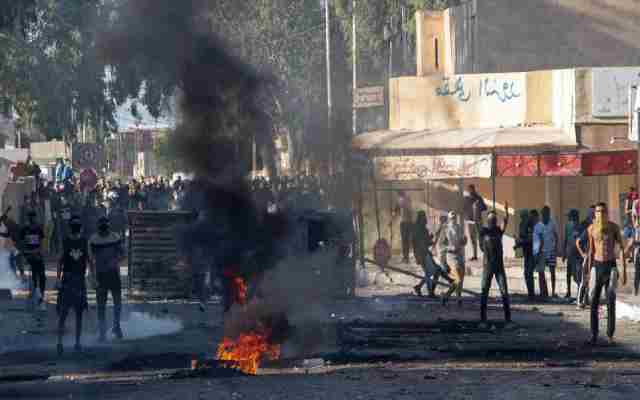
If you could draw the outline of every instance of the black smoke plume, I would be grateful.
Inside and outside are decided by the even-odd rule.
[[[177,88],[179,95],[179,123],[171,140],[182,162],[197,176],[187,202],[198,215],[194,223],[184,228],[179,234],[181,250],[190,256],[198,268],[207,269],[212,263],[220,270],[234,267],[238,275],[253,280],[257,298],[244,310],[232,309],[225,327],[225,335],[234,335],[254,327],[258,320],[267,321],[290,315],[296,310],[309,308],[309,303],[319,299],[318,286],[313,284],[314,271],[305,265],[310,260],[316,265],[332,262],[334,256],[325,254],[309,260],[301,259],[290,253],[288,245],[296,238],[295,219],[285,215],[268,215],[254,207],[248,188],[243,182],[244,171],[239,166],[238,142],[241,138],[254,137],[258,145],[271,142],[272,125],[265,111],[265,91],[271,82],[230,55],[211,32],[207,12],[208,2],[204,0],[131,0],[116,12],[112,28],[101,36],[102,55],[113,68],[114,74],[126,81],[128,75],[145,77],[144,82],[146,90],[165,92],[167,88]],[[138,86],[130,91],[136,95]]]
[[[225,184],[238,180],[244,172],[239,166],[240,161],[238,143],[242,138],[255,137],[258,144],[271,141],[271,122],[261,103],[269,80],[257,74],[254,69],[233,57],[212,33],[211,24],[216,24],[208,16],[208,9],[215,4],[205,0],[137,0],[125,2],[115,10],[112,26],[102,34],[99,45],[102,55],[112,67],[117,81],[135,89],[128,90],[135,96],[140,83],[144,82],[147,97],[160,93],[166,93],[175,88],[179,97],[179,123],[171,139],[181,161],[201,178]]]

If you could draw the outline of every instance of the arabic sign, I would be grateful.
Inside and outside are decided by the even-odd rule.
[[[507,103],[522,96],[520,81],[498,77],[483,77],[473,82],[465,82],[463,75],[455,78],[444,77],[440,85],[435,90],[436,96],[443,97],[452,97],[464,103],[469,102],[474,96],[478,98],[494,98],[501,103]]]
[[[592,71],[592,114],[594,117],[607,118],[620,118],[627,117],[629,112],[629,87],[640,82],[640,68],[594,68]]]
[[[366,108],[384,106],[385,102],[384,95],[384,89],[383,85],[378,87],[372,87],[358,88],[354,96],[354,108]]]
[[[489,153],[482,155],[458,155],[436,156],[413,156],[379,157],[374,160],[376,175],[383,180],[397,180],[401,181],[414,180],[430,180],[464,178],[487,178],[491,177],[492,169],[492,157]]]

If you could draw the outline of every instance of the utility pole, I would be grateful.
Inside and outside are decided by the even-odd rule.
[[[353,67],[352,65],[353,73],[353,97],[355,101],[358,89],[357,84],[357,43],[356,12],[357,0],[352,0],[352,39],[353,45],[352,49]],[[353,134],[355,137],[358,133],[357,120],[358,122],[357,113],[357,109],[354,101],[353,107]]]
[[[333,131],[333,121],[332,98],[331,49],[331,30],[330,7],[329,0],[324,0],[325,5],[326,43],[326,62],[327,96],[328,113],[327,115],[328,119],[327,124],[328,129],[327,133],[329,156],[329,174],[333,175],[333,151],[330,147],[334,144],[332,139]]]

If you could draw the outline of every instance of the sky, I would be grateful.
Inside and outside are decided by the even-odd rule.
[[[153,118],[144,105],[140,103],[137,104],[137,110],[140,118],[138,119],[134,118],[131,112],[131,107],[134,102],[133,100],[129,100],[117,109],[116,114],[116,120],[120,131],[125,131],[137,128],[142,129],[160,129],[171,128],[176,125],[175,115],[169,115],[174,113],[167,112],[166,115],[158,119]]]

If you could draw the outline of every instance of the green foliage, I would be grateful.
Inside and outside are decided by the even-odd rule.
[[[179,157],[176,151],[176,147],[172,142],[171,136],[174,132],[171,132],[166,135],[159,137],[154,144],[153,152],[154,156],[163,172],[170,177],[175,173],[180,171]]]
[[[0,30],[21,30],[35,20],[36,0],[4,0],[0,2]]]
[[[13,105],[19,117],[19,126],[26,128],[38,127],[50,138],[73,140],[72,134],[83,126],[99,131],[113,129],[115,124],[113,117],[115,105],[108,95],[104,64],[98,61],[95,48],[96,26],[100,25],[106,7],[102,1],[94,0],[79,1],[75,0],[34,0],[35,15],[23,28],[25,35],[16,34],[10,28],[0,32],[0,94],[4,104]]]

